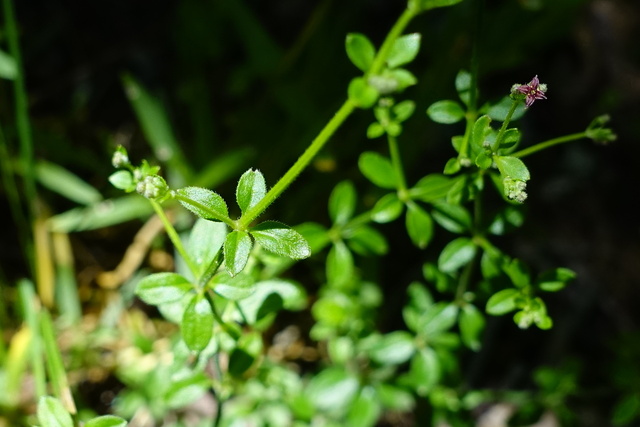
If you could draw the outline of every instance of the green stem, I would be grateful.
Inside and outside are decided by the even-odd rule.
[[[197,266],[193,262],[193,261],[186,251],[179,237],[177,232],[170,221],[159,203],[154,200],[150,199],[149,200],[156,213],[160,219],[167,233],[175,248],[185,261],[189,269],[196,278],[197,275]]]
[[[246,230],[254,220],[266,210],[288,187],[307,166],[313,158],[346,119],[354,110],[356,106],[355,102],[348,99],[312,142],[311,144],[292,166],[260,201],[241,216],[233,229]],[[419,11],[407,8],[398,19],[388,34],[366,75],[375,75],[381,71],[396,39],[400,36],[408,24]]]
[[[499,148],[501,143],[510,121],[518,105],[522,101],[518,100],[514,100],[506,117],[500,129],[493,146],[492,149],[495,153]]]
[[[3,0],[3,8],[6,34],[9,51],[15,62],[17,72],[13,83],[15,100],[16,123],[20,144],[20,161],[24,176],[24,197],[27,207],[26,223],[31,224],[35,215],[35,208],[36,194],[34,164],[33,144],[29,117],[27,96],[25,86],[18,32],[14,12],[12,0]],[[34,275],[36,270],[35,260],[30,249],[32,244],[30,237],[26,245],[29,252],[25,254]],[[27,233],[31,232],[28,228]]]
[[[521,158],[552,146],[577,140],[587,137],[586,132],[577,133],[568,135],[561,137],[556,138],[537,144],[511,154],[509,156]]]
[[[398,180],[398,187],[399,193],[404,195],[407,191],[407,187],[403,169],[402,162],[400,154],[396,137],[388,135],[388,142],[391,159],[392,164],[397,176]]]
[[[236,229],[242,230],[246,230],[254,220],[266,210],[288,187],[306,167],[318,152],[354,110],[356,106],[352,100],[347,100],[334,116],[320,132],[305,151],[292,166],[257,204],[245,212],[237,222]]]
[[[365,76],[376,75],[384,68],[386,60],[397,38],[401,35],[408,24],[416,15],[419,11],[409,8],[408,7],[398,19],[386,37],[371,66]]]

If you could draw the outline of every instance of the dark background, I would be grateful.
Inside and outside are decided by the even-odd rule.
[[[109,160],[115,143],[125,141],[134,162],[151,154],[123,91],[120,76],[127,71],[163,100],[182,148],[196,170],[221,153],[241,147],[250,148],[246,166],[258,167],[272,186],[344,100],[348,81],[358,73],[344,54],[344,38],[347,32],[363,32],[378,46],[404,7],[404,2],[391,0],[171,1],[40,1],[16,2],[37,157],[63,165],[96,186],[106,197],[119,195],[106,180],[112,170]],[[486,372],[474,374],[478,386],[525,387],[532,368],[542,364],[556,365],[575,357],[584,364],[581,380],[585,390],[597,390],[605,408],[616,400],[618,391],[611,368],[638,331],[640,292],[640,225],[637,211],[640,122],[640,3],[634,0],[487,0],[480,43],[480,101],[496,100],[507,94],[512,84],[528,82],[536,73],[549,88],[547,100],[537,102],[519,125],[525,134],[524,145],[583,130],[595,116],[608,113],[619,140],[607,147],[584,141],[556,147],[526,159],[532,175],[524,229],[501,242],[512,254],[525,260],[537,270],[563,265],[578,272],[578,280],[548,302],[556,326],[550,332],[518,331],[508,318],[493,320],[488,329],[489,345],[483,356]],[[421,52],[410,68],[420,83],[396,98],[416,100],[417,109],[400,140],[409,183],[438,170],[452,154],[448,140],[463,128],[432,123],[423,113],[430,104],[441,99],[455,99],[453,81],[458,69],[469,67],[474,10],[470,0],[454,7],[431,12],[414,19],[407,31],[423,33]],[[372,120],[371,112],[356,112],[333,138],[315,163],[266,214],[292,224],[312,220],[327,224],[326,201],[333,186],[342,179],[353,179],[363,198],[378,195],[357,171],[357,157],[363,150],[387,151],[384,142],[366,140],[365,129]],[[383,259],[378,278],[390,301],[389,313],[399,313],[407,282],[417,279],[423,259],[437,256],[438,246],[417,254],[404,235],[395,236],[393,226],[381,226],[391,243],[391,253]],[[131,225],[111,230],[74,234],[76,245],[92,250],[101,269],[110,269],[117,263],[136,226]],[[3,233],[2,263],[9,279],[25,275],[18,252],[10,249],[11,233]],[[0,118],[10,137],[12,133],[12,95],[9,81],[0,82]],[[41,195],[56,213],[74,205],[43,189]],[[402,326],[391,315],[380,323],[383,331]],[[215,190],[232,198],[234,179]],[[605,424],[606,408],[587,419]],[[577,400],[587,414],[590,399]]]

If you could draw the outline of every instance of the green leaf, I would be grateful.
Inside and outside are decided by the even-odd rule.
[[[576,273],[570,269],[564,268],[557,268],[555,269],[543,272],[539,277],[536,282],[541,290],[549,292],[556,292],[564,288],[567,283],[575,279]]]
[[[342,181],[334,188],[329,198],[329,215],[333,223],[340,225],[345,225],[353,215],[356,205],[356,191],[352,181]]]
[[[136,294],[146,303],[152,305],[156,305],[179,300],[190,291],[194,289],[194,285],[187,279],[179,274],[167,272],[160,272],[145,277],[136,285]]]
[[[116,188],[128,192],[133,192],[136,186],[131,172],[126,170],[120,170],[111,174],[108,179],[111,184]]]
[[[182,408],[196,401],[206,393],[207,389],[211,387],[211,382],[204,373],[201,372],[196,374],[190,375],[184,378],[180,378],[172,379],[171,384],[163,396],[164,404],[170,409],[177,409]]]
[[[481,152],[476,156],[475,161],[476,166],[477,166],[481,169],[486,170],[490,168],[493,164],[493,158],[486,154],[486,152]]]
[[[11,80],[15,79],[18,75],[18,69],[14,58],[2,50],[0,50],[0,77],[6,79]]]
[[[367,72],[372,65],[375,55],[375,48],[368,38],[364,35],[359,33],[349,33],[346,38],[345,44],[347,55],[353,64],[363,72]]]
[[[421,249],[425,249],[432,237],[433,233],[433,222],[430,215],[418,205],[412,202],[407,204],[406,227],[409,236],[414,244]]]
[[[370,386],[365,386],[360,392],[350,406],[346,420],[349,427],[370,427],[375,425],[381,415],[382,409],[373,388]]]
[[[412,62],[417,55],[420,47],[421,36],[417,33],[412,33],[397,38],[392,46],[386,61],[390,68],[394,68]]]
[[[474,305],[468,304],[463,306],[459,319],[460,334],[462,341],[466,346],[475,351],[479,350],[481,346],[480,336],[484,329],[485,325],[485,320],[483,314]]]
[[[389,159],[375,152],[365,152],[360,155],[358,163],[359,168],[363,175],[373,183],[381,188],[390,189],[396,189],[398,184],[398,179],[395,171]]]
[[[520,288],[524,288],[530,285],[530,274],[527,267],[521,260],[517,259],[513,259],[510,263],[505,263],[503,266],[503,271],[508,275],[515,287]]]
[[[72,201],[83,205],[87,205],[101,201],[102,197],[100,193],[95,188],[79,177],[63,167],[56,164],[44,161],[38,161],[35,166],[35,170],[36,178],[41,185],[59,194]],[[110,176],[110,182],[117,188],[127,190],[134,182],[128,183],[127,177],[117,172]],[[116,176],[114,179],[121,185],[126,186],[126,188],[118,187],[111,179]]]
[[[471,239],[464,237],[460,237],[448,243],[442,251],[438,260],[438,267],[442,272],[451,273],[470,262],[476,254],[477,248]]]
[[[409,100],[405,100],[393,106],[392,109],[396,119],[399,122],[403,122],[407,120],[414,113],[415,109],[415,102]]]
[[[434,220],[445,229],[454,233],[462,233],[471,229],[472,223],[471,215],[463,206],[444,202],[434,202],[432,214]]]
[[[323,249],[330,241],[330,237],[328,235],[328,230],[323,226],[317,223],[309,222],[296,226],[296,229],[308,243],[311,251],[311,253],[316,253]]]
[[[388,69],[384,71],[384,79],[392,83],[393,89],[391,92],[401,92],[408,87],[412,86],[417,84],[417,78],[409,71],[400,67],[395,69]],[[381,90],[380,93],[387,93]]]
[[[640,394],[637,392],[632,394],[628,394],[615,405],[613,412],[613,424],[616,426],[622,426],[627,425],[640,417]]]
[[[197,267],[196,276],[201,276],[212,261],[223,244],[228,233],[228,229],[226,224],[198,218],[190,232],[186,251]]]
[[[252,169],[248,169],[240,178],[236,189],[236,197],[238,205],[243,213],[245,212],[257,204],[266,195],[266,185],[264,177],[260,171]]]
[[[201,218],[221,221],[228,218],[228,209],[226,203],[222,197],[213,191],[204,188],[196,187],[187,187],[176,190],[176,194],[179,196],[178,200],[183,206]]]
[[[74,427],[73,421],[69,413],[58,399],[48,396],[42,396],[38,403],[37,412],[38,420],[42,427]]]
[[[226,236],[224,246],[224,261],[226,269],[232,277],[234,276],[243,270],[248,260],[253,244],[251,238],[247,232],[239,231],[233,231]]]
[[[458,307],[451,303],[449,304],[442,302],[430,306],[421,314],[419,321],[419,327],[417,332],[425,335],[428,339],[432,339],[436,336],[445,332],[455,325],[458,313]]]
[[[304,393],[319,411],[329,411],[333,413],[344,413],[356,396],[359,388],[359,380],[341,367],[333,367],[322,371],[311,379]]]
[[[258,243],[265,249],[280,256],[287,257],[296,260],[307,258],[311,255],[311,250],[307,242],[302,235],[287,225],[274,221],[266,221],[251,228],[250,232],[254,239]]]
[[[414,187],[409,190],[409,194],[412,199],[417,199],[426,202],[432,202],[443,199],[445,198],[454,181],[450,178],[443,175],[434,173],[424,177],[417,182]]]
[[[434,122],[445,124],[452,124],[458,122],[464,118],[465,112],[458,102],[447,100],[443,100],[435,103],[428,107],[427,114]]]
[[[361,226],[354,230],[348,237],[348,244],[354,251],[362,255],[367,255],[374,254],[380,256],[386,254],[388,250],[388,245],[384,236],[379,232],[373,228],[368,226]]]
[[[90,420],[85,423],[84,427],[127,427],[127,421],[119,417],[110,415],[104,415],[106,416],[101,416]]]
[[[457,173],[461,168],[461,164],[458,158],[450,158],[445,165],[443,172],[446,175],[451,175]],[[448,190],[451,191],[451,188]]]
[[[327,257],[326,267],[327,280],[331,286],[340,287],[351,281],[354,273],[354,263],[352,254],[343,241],[336,241],[333,245]]]
[[[238,303],[247,322],[252,325],[266,316],[279,310],[283,307],[289,310],[299,310],[305,308],[307,304],[307,298],[303,288],[293,282],[279,279],[261,281],[255,284],[255,291],[248,297],[238,302]]]
[[[410,369],[408,376],[413,387],[419,396],[426,397],[433,388],[440,381],[441,373],[441,369],[440,362],[434,350],[430,347],[426,347],[417,352],[412,359]]]
[[[486,307],[486,313],[493,315],[500,315],[505,314],[516,309],[516,299],[522,296],[519,290],[512,288],[508,288],[500,291],[491,296],[487,302]]]
[[[385,134],[385,129],[381,124],[377,122],[372,122],[368,127],[366,132],[367,138],[371,139],[375,139]]]
[[[460,70],[456,76],[455,85],[458,95],[465,105],[469,105],[470,101],[471,89],[472,78],[471,73],[465,70]]]
[[[380,94],[377,88],[371,85],[362,77],[358,77],[351,80],[348,89],[348,98],[352,101],[359,107],[365,109],[372,107],[377,101]]]
[[[251,275],[240,273],[232,277],[225,270],[222,273],[215,276],[213,280],[213,288],[214,292],[226,299],[236,301],[244,299],[252,295],[256,288],[254,279]]]
[[[519,130],[515,128],[511,128],[506,130],[503,136],[502,142],[500,144],[500,148],[509,148],[513,147],[519,143],[521,136],[521,134]]]
[[[181,334],[184,341],[188,348],[195,352],[199,352],[206,348],[210,341],[213,334],[214,319],[211,307],[209,303],[203,295],[194,295],[191,301],[186,308],[181,323]]]
[[[479,117],[474,124],[472,131],[471,143],[474,148],[476,152],[480,152],[485,149],[484,143],[487,136],[491,130],[490,124],[491,120],[489,116],[485,115]]]
[[[528,170],[526,166],[523,161],[518,158],[514,157],[506,156],[494,156],[494,160],[502,176],[507,177],[518,180],[525,181],[530,180],[530,175]]]
[[[383,383],[375,384],[377,396],[381,403],[384,407],[393,411],[404,412],[410,411],[415,405],[415,400],[412,394],[407,390],[391,384]]]
[[[385,223],[390,222],[398,218],[402,213],[404,209],[404,203],[400,201],[396,193],[389,193],[378,200],[371,211],[371,216],[372,220],[378,223]]]
[[[396,331],[385,335],[369,349],[369,355],[374,361],[383,365],[399,365],[409,360],[415,351],[415,346],[412,335],[408,332],[404,331]]]

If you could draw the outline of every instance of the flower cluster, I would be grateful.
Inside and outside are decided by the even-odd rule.
[[[516,201],[522,203],[526,200],[527,196],[526,189],[526,182],[521,180],[510,178],[512,177],[506,177],[503,179],[504,193],[508,199]]]

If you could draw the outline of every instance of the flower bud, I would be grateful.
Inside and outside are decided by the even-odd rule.
[[[503,180],[504,194],[508,199],[513,200],[517,202],[522,203],[527,199],[526,186],[526,182],[521,180],[514,179],[510,177],[505,177]]]
[[[114,168],[121,168],[126,167],[130,165],[130,161],[128,157],[128,154],[125,148],[121,146],[118,146],[112,157],[112,164]]]

